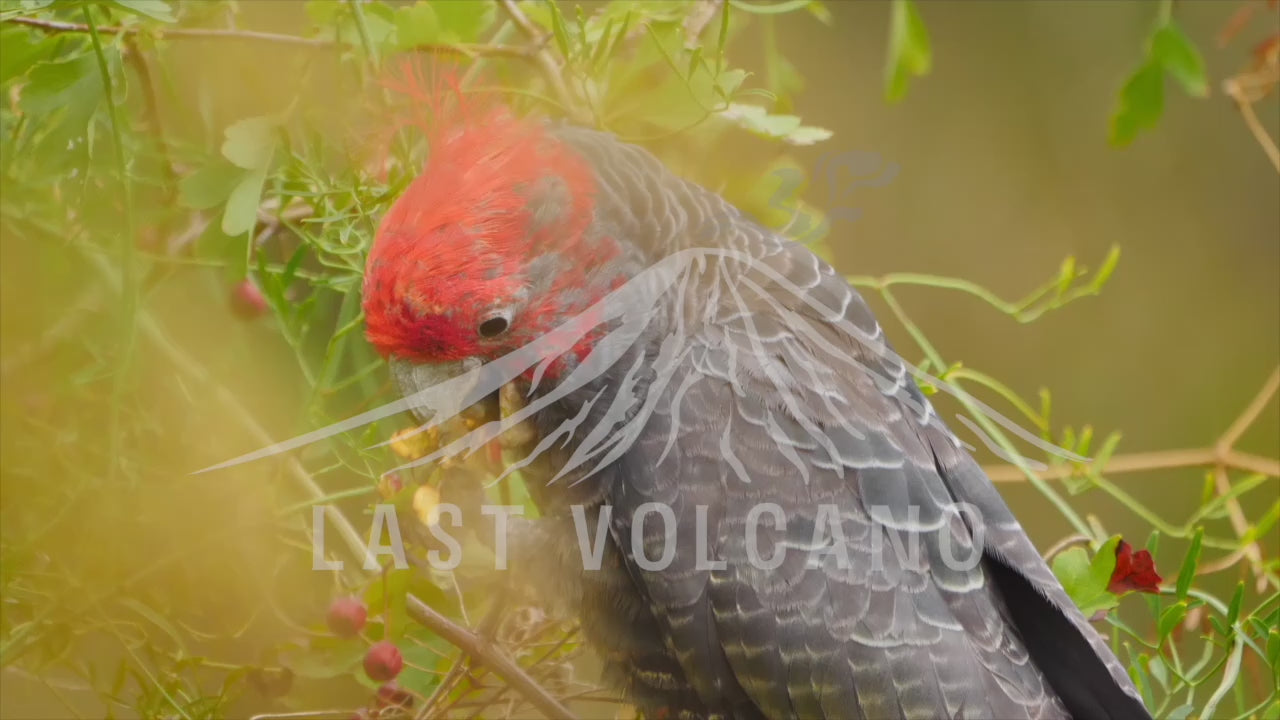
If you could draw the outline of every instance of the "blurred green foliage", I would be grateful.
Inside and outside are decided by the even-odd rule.
[[[5,288],[3,356],[3,526],[0,530],[0,666],[47,690],[68,714],[198,718],[251,712],[354,707],[376,686],[358,668],[368,642],[388,637],[402,646],[408,668],[398,682],[441,713],[516,712],[511,693],[409,613],[411,596],[464,625],[487,627],[536,679],[566,698],[604,699],[574,674],[584,672],[575,636],[545,617],[487,619],[502,591],[478,579],[396,568],[368,577],[349,553],[344,572],[311,572],[312,506],[330,505],[328,550],[340,556],[336,517],[363,531],[378,493],[416,519],[418,474],[392,489],[383,473],[401,461],[382,443],[409,420],[380,421],[307,448],[291,458],[192,479],[188,473],[282,437],[324,426],[394,398],[383,364],[363,337],[359,285],[376,222],[430,153],[411,132],[385,138],[385,125],[405,111],[381,82],[402,58],[457,64],[470,92],[499,94],[516,108],[592,124],[654,149],[667,163],[828,258],[829,208],[807,198],[812,180],[791,149],[825,142],[833,133],[802,120],[804,78],[777,42],[776,23],[831,23],[830,9],[812,0],[549,2],[219,2],[6,0],[0,7],[1,231]],[[1280,596],[1276,553],[1252,563],[1246,548],[1276,532],[1275,476],[1233,470],[1225,493],[1210,473],[1199,506],[1178,522],[1143,506],[1106,475],[1120,437],[1056,424],[1048,391],[1029,401],[1000,381],[939,353],[894,293],[901,285],[967,294],[1024,324],[1101,291],[1120,258],[1116,248],[1091,272],[1071,258],[1022,300],[1008,301],[966,280],[912,273],[849,279],[882,299],[907,330],[921,368],[957,388],[969,415],[1011,452],[1016,444],[996,430],[976,400],[1011,409],[1035,436],[1097,460],[1086,465],[1045,457],[1061,484],[1019,467],[1077,532],[1053,566],[1085,610],[1110,611],[1122,602],[1106,589],[1118,540],[1073,504],[1081,493],[1103,494],[1153,528],[1146,545],[1167,578],[1159,593],[1123,600],[1142,620],[1107,614],[1115,647],[1159,718],[1279,716]],[[1193,97],[1209,88],[1205,65],[1165,2],[1159,5],[1142,64],[1119,92],[1111,141],[1126,144],[1161,119],[1166,75]],[[884,99],[898,101],[934,67],[926,4],[894,0],[887,6]],[[359,593],[374,614],[362,637],[332,638],[319,620],[330,595]],[[1228,599],[1201,588],[1201,567],[1226,560],[1252,573]],[[756,147],[739,168],[702,162],[726,142]],[[1228,517],[1244,496],[1253,504],[1244,531],[1232,531]],[[1185,557],[1160,554],[1162,536],[1189,542]],[[522,503],[518,482],[489,490]],[[229,287],[249,298],[231,311]]]

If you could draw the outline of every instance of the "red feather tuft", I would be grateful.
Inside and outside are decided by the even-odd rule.
[[[531,279],[524,274],[532,259],[545,254],[562,254],[572,258],[607,259],[613,245],[595,240],[588,249],[583,241],[593,213],[595,182],[590,168],[575,152],[549,135],[541,120],[520,116],[498,101],[465,95],[455,73],[437,70],[429,80],[417,67],[407,63],[385,86],[407,100],[410,111],[389,123],[393,134],[410,127],[426,135],[430,155],[424,169],[383,217],[367,262],[364,295],[368,339],[384,354],[422,361],[454,360],[472,356],[495,355],[508,348],[480,338],[477,328],[492,309],[519,303],[527,311],[511,325],[524,331],[509,336],[526,340],[554,326],[558,298],[525,298]],[[580,276],[584,262],[566,263]]]

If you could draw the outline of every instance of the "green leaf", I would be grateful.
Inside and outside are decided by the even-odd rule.
[[[362,17],[369,44],[375,52],[394,51],[398,46],[398,40],[395,10],[389,6],[379,3],[351,5],[353,13],[352,18],[352,24],[359,35],[359,26],[354,14],[358,6]],[[363,48],[364,42],[362,37],[359,42]]]
[[[476,42],[484,31],[490,27],[495,20],[496,3],[486,0],[450,0],[443,2],[437,1],[432,3],[441,33],[441,42],[462,42],[467,43]]]
[[[1147,665],[1147,669],[1150,676],[1162,689],[1167,690],[1168,686],[1168,673],[1165,664],[1159,655],[1150,659]]]
[[[916,6],[912,0],[894,0],[891,9],[891,19],[885,75],[885,99],[890,102],[896,102],[904,98],[911,76],[926,76],[931,71],[932,57],[929,35]]]
[[[701,46],[695,46],[692,50],[688,59],[686,74],[686,77],[691,77],[699,69],[702,58],[702,50]]]
[[[729,4],[735,9],[758,15],[771,15],[784,14],[807,8],[812,4],[812,0],[784,0],[774,3],[757,3],[744,0],[729,0]]]
[[[276,141],[275,131],[279,120],[272,116],[258,116],[241,120],[228,127],[225,131],[225,140],[221,149],[222,155],[237,166],[246,169],[255,169],[264,166],[270,162]]]
[[[823,24],[829,26],[833,25],[834,21],[833,17],[829,9],[819,0],[813,0],[807,5],[807,9],[813,17]]]
[[[1169,20],[1155,32],[1151,39],[1150,58],[1161,66],[1189,94],[1195,97],[1204,97],[1208,95],[1209,87],[1204,62],[1200,52],[1173,20]]]
[[[1117,266],[1120,258],[1120,246],[1112,244],[1102,264],[1095,273],[1091,284],[1094,289],[1100,290],[1110,278]]]
[[[1144,704],[1148,706],[1152,706],[1152,685],[1151,680],[1145,668],[1149,663],[1149,657],[1144,653],[1139,656],[1139,662],[1130,665],[1131,676],[1135,684],[1142,695]]]
[[[387,571],[386,579],[386,598],[377,598],[380,602],[375,609],[385,609],[385,630],[384,637],[393,640],[398,640],[403,636],[406,626],[409,621],[407,610],[407,594],[414,571],[409,569]],[[381,586],[381,582],[374,582],[374,587]],[[371,603],[370,608],[376,607]]]
[[[0,85],[5,84],[15,77],[24,74],[53,51],[57,42],[54,37],[34,32],[29,28],[16,25],[6,25],[0,28],[0,47],[5,48],[0,54]]]
[[[1200,555],[1204,531],[1202,527],[1198,527],[1195,532],[1180,570],[1176,587],[1177,597],[1181,600],[1185,600],[1196,572]]]
[[[609,18],[601,40],[591,60],[592,73],[602,73],[609,59],[613,57],[621,41],[625,39],[630,30],[633,19],[632,13],[629,9],[623,16],[615,31],[611,29],[615,19]]]
[[[1152,128],[1156,125],[1163,111],[1163,76],[1160,65],[1155,62],[1147,62],[1132,75],[1121,90],[1116,107],[1111,119],[1110,140],[1113,144],[1121,146],[1131,143],[1140,131]]]
[[[1230,603],[1226,622],[1229,626],[1233,625],[1239,620],[1244,598],[1245,585],[1242,580],[1238,585]]]
[[[440,34],[440,27],[438,18],[431,5],[423,0],[419,0],[411,6],[398,8],[395,15],[396,41],[399,50],[405,50],[421,45],[438,43]]]
[[[257,214],[267,172],[267,164],[245,172],[228,197],[221,223],[221,231],[227,235],[234,237],[251,232],[257,223]]]
[[[1056,288],[1056,293],[1060,296],[1066,293],[1075,279],[1076,273],[1076,260],[1073,255],[1069,255],[1061,262]],[[1079,451],[1084,453],[1087,449],[1087,441],[1082,440]],[[1085,432],[1091,433],[1091,430],[1086,429]]]
[[[556,44],[562,55],[566,58],[570,56],[570,45],[567,28],[562,15],[556,2],[553,0],[546,6],[550,8],[550,22]]]
[[[1265,649],[1267,661],[1273,670],[1280,671],[1280,629],[1275,628],[1271,628],[1268,634]]]
[[[452,661],[461,661],[452,659],[457,650],[442,641],[437,635],[424,638],[426,645],[416,641],[404,644],[401,651],[406,665],[396,680],[397,684],[424,696],[429,696],[439,684],[447,670],[440,667],[447,668]]]
[[[38,115],[52,112],[66,105],[77,97],[93,95],[96,103],[103,95],[95,58],[87,53],[67,60],[38,63],[27,75],[27,81],[21,89],[20,106],[25,112]]]
[[[305,0],[304,5],[304,12],[314,25],[318,27],[331,26],[337,22],[343,5],[336,0]]]
[[[160,613],[140,601],[128,597],[117,600],[120,604],[132,610],[150,622],[157,628],[165,633],[179,650],[185,652],[186,646],[184,642],[185,635],[178,630],[171,622]]]
[[[810,145],[826,140],[833,136],[833,131],[824,128],[813,126],[800,126],[787,134],[784,140],[790,144],[799,146]]]
[[[748,71],[741,69],[731,69],[723,72],[716,78],[716,85],[723,97],[728,98],[732,97],[749,75]]]
[[[1265,536],[1280,519],[1280,501],[1276,501],[1270,508],[1249,530],[1242,539],[1242,542],[1247,543],[1252,542],[1257,538]]]
[[[1157,626],[1159,637],[1162,643],[1185,617],[1188,609],[1186,602],[1179,602],[1166,608],[1160,615]]]
[[[224,202],[241,179],[244,173],[243,169],[222,161],[217,161],[183,178],[179,183],[179,198],[183,205],[190,208],[200,210],[214,207]]]
[[[775,115],[770,113],[764,107],[740,103],[731,103],[720,115],[748,131],[768,138],[779,139],[794,145],[805,145],[812,144],[831,137],[831,131],[821,128],[803,125],[800,118],[793,115]]]
[[[54,63],[38,63],[27,75],[27,80],[21,89],[19,105],[41,129],[41,138],[32,152],[32,156],[45,158],[46,169],[62,167],[75,162],[91,150],[95,115],[106,98],[95,56],[88,53]],[[114,47],[106,45],[103,49],[113,78],[118,78],[119,54]]]
[[[1172,710],[1165,716],[1166,720],[1187,720],[1195,709],[1195,705],[1191,704],[1186,704]]]
[[[132,13],[155,20],[167,23],[175,23],[176,19],[168,3],[163,0],[111,0],[113,4]]]
[[[1222,638],[1228,638],[1232,636],[1233,632],[1223,621],[1220,617],[1213,615],[1209,617],[1210,624],[1216,634]]]
[[[1086,616],[1090,617],[1101,611],[1108,611],[1118,604],[1118,598],[1107,590],[1115,565],[1115,551],[1120,538],[1115,536],[1102,545],[1091,561],[1084,548],[1075,547],[1061,553],[1054,559],[1052,569],[1068,594]]]

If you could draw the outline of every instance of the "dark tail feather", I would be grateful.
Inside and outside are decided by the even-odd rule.
[[[997,558],[988,556],[990,575],[1003,597],[1012,621],[1018,629],[1031,656],[1075,720],[1150,720],[1151,715],[1141,703],[1118,686],[1105,665],[1065,615],[1032,586],[1022,574],[1004,564]]]

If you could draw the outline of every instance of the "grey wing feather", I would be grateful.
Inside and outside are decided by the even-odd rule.
[[[1022,605],[1041,601],[1090,651],[1119,694],[1137,704],[1134,717],[1145,716],[1132,684],[1107,645],[1071,603],[996,491],[940,420],[888,346],[867,304],[832,269],[806,249],[763,230],[715,195],[672,177],[648,154],[597,132],[563,131],[598,166],[603,180],[597,220],[630,238],[648,234],[644,251],[655,259],[682,247],[705,245],[742,251],[707,270],[673,308],[688,333],[686,361],[677,368],[641,433],[614,469],[612,537],[637,588],[641,589],[668,648],[711,714],[728,717],[930,718],[937,717],[1064,718],[1069,712],[1027,647],[1062,635],[1029,628]],[[649,570],[631,549],[633,511],[650,502],[667,504],[674,511],[675,555],[669,568]],[[764,570],[751,560],[747,525],[758,527],[757,547],[788,549],[778,567]],[[647,558],[660,556],[668,538],[657,523],[641,528]],[[786,527],[747,520],[763,503],[778,506]],[[972,504],[984,524],[980,547],[972,519],[956,511],[957,502]],[[701,529],[708,538],[705,558],[693,540]]]

